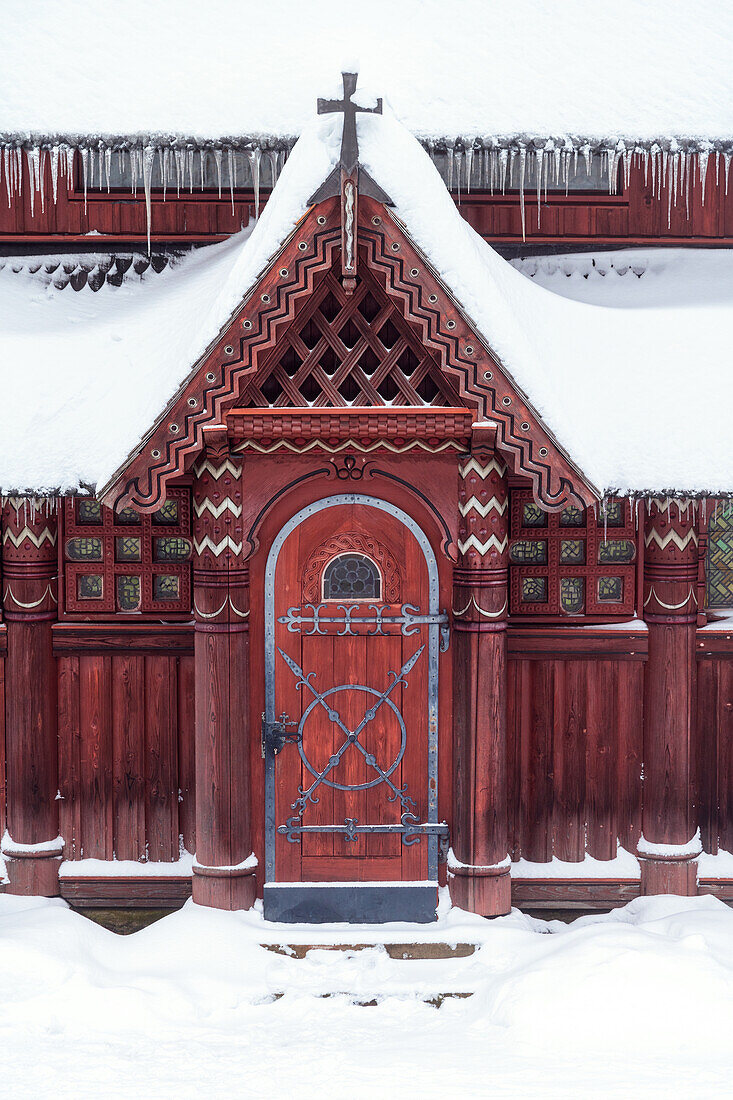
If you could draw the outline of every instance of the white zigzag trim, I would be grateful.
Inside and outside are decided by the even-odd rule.
[[[652,529],[645,537],[645,546],[647,547],[654,543],[663,551],[671,542],[681,551],[685,550],[691,541],[697,546],[698,544],[698,537],[696,532],[692,529],[684,536],[680,536],[675,530],[670,530],[662,537],[656,530]]]
[[[500,554],[505,551],[508,544],[508,537],[506,536],[500,540],[493,534],[489,536],[485,543],[481,543],[475,534],[471,534],[465,541],[458,541],[458,548],[460,553],[465,554],[469,549],[474,549],[482,555],[487,553],[490,549],[496,549]]]
[[[200,517],[204,511],[209,511],[214,518],[218,518],[225,511],[230,511],[238,518],[242,512],[242,506],[234,503],[230,498],[225,498],[218,506],[207,498],[200,503],[194,502],[194,510],[196,515]]]
[[[30,541],[39,549],[45,541],[55,546],[57,539],[57,534],[51,532],[48,528],[44,528],[38,536],[29,527],[24,527],[17,535],[7,527],[3,533],[3,543],[11,542],[17,549],[26,538]]]
[[[194,547],[197,554],[201,554],[206,550],[210,550],[217,558],[224,550],[228,549],[237,554],[241,553],[242,547],[242,542],[235,543],[229,535],[225,536],[218,544],[214,544],[207,534],[201,541],[194,540]]]
[[[475,496],[473,496],[463,504],[459,504],[459,511],[464,518],[472,508],[484,518],[491,511],[496,511],[503,516],[508,506],[508,499],[501,501],[493,497],[483,505]]]
[[[420,440],[413,440],[401,446],[396,446],[385,440],[378,440],[370,444],[364,444],[348,439],[332,447],[319,438],[301,446],[295,445],[289,441],[282,439],[264,448],[254,440],[246,440],[235,448],[237,454],[249,449],[264,454],[274,453],[279,450],[285,449],[294,453],[307,453],[315,449],[322,450],[330,454],[337,454],[346,449],[353,449],[363,453],[370,453],[381,450],[399,454],[415,449],[421,449],[431,453],[438,453],[448,449],[463,450],[463,445],[451,440],[432,446]]]
[[[204,472],[208,472],[217,481],[224,472],[230,472],[234,477],[239,477],[241,473],[241,465],[235,463],[228,459],[219,466],[215,466],[207,459],[198,463],[194,468],[194,472],[196,476],[200,476]]]
[[[462,477],[466,477],[471,471],[475,471],[482,480],[492,471],[496,471],[499,476],[503,476],[506,472],[506,465],[495,459],[490,460],[488,464],[484,466],[480,465],[478,461],[472,457],[464,464],[459,466],[459,470]]]

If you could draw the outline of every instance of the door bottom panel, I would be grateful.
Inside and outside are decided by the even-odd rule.
[[[264,919],[280,923],[336,923],[377,924],[391,922],[429,923],[437,920],[437,881],[392,883],[265,883],[264,888]]]

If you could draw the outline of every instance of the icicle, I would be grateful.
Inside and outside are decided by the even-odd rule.
[[[112,149],[106,146],[105,151],[104,163],[105,167],[106,188],[108,195],[110,192],[111,163],[112,155]]]
[[[504,195],[506,190],[508,151],[506,148],[502,148],[499,152],[500,170],[501,193]]]
[[[103,184],[104,160],[104,147],[100,144],[98,148],[98,179],[99,181],[98,186],[101,191]]]
[[[8,207],[10,208],[12,204],[13,187],[13,183],[11,175],[11,159],[9,146],[4,146],[4,152],[3,156],[4,162],[5,182],[8,199]]]
[[[651,160],[651,192],[653,197],[655,190],[656,166],[656,147],[652,146],[650,158]],[[646,170],[645,172],[645,186],[646,184]]]
[[[217,174],[218,194],[218,198],[221,199],[222,185],[222,162],[223,154],[221,148],[214,148],[214,156]]]
[[[470,194],[471,188],[471,177],[473,165],[474,151],[473,143],[471,142],[466,148],[466,174],[467,178],[466,181],[467,193]]]
[[[446,147],[448,183],[448,187],[449,191],[452,190],[453,185],[454,163],[454,158],[455,152],[453,144],[447,144]]]
[[[260,168],[261,152],[259,148],[248,150],[248,156],[250,163],[254,193],[255,219],[258,219],[259,215],[260,185]]]
[[[278,163],[279,155],[278,150],[275,149],[268,151],[268,155],[270,164],[271,182],[272,188],[274,188],[278,177]]]
[[[520,177],[519,182],[520,204],[520,214],[522,229],[522,235],[523,243],[526,239],[525,212],[524,191],[526,160],[526,150],[523,144],[520,148]]]
[[[728,187],[729,169],[731,161],[731,155],[728,151],[724,155],[724,193],[726,197],[728,193]]]
[[[49,155],[52,189],[53,202],[55,205],[57,200],[58,186],[59,158],[59,145],[53,145],[50,151]]]
[[[540,229],[541,205],[542,179],[544,168],[544,150],[538,155],[536,150],[534,153],[534,159],[536,175],[537,193],[537,228]]]
[[[199,148],[199,158],[200,180],[200,189],[203,193],[204,190],[207,160],[207,151],[203,148]]]
[[[176,183],[177,197],[180,198],[180,194],[182,182],[185,178],[185,164],[184,151],[177,147],[173,149],[175,161],[176,171]]]
[[[152,219],[151,196],[151,180],[155,154],[155,148],[151,145],[147,145],[144,150],[143,165],[143,179],[145,199],[147,239],[147,245],[148,257],[151,253],[151,223]]]
[[[194,149],[189,147],[186,151],[186,162],[189,178],[189,193],[193,193],[194,173],[193,169],[194,165]]]
[[[234,181],[235,177],[235,160],[232,147],[230,146],[227,151],[228,177],[232,213],[234,216],[235,210],[234,191],[235,185]]]
[[[26,151],[26,159],[29,183],[30,201],[30,208],[31,218],[34,218],[35,191],[35,181],[34,156],[35,149],[30,149]]]
[[[694,159],[691,153],[687,151],[684,158],[685,172],[685,194],[686,216],[688,223],[690,216],[690,200],[691,178],[694,167]]]
[[[158,148],[158,155],[159,167],[162,184],[162,192],[163,202],[166,201],[168,181],[168,162],[170,150],[167,146]]]

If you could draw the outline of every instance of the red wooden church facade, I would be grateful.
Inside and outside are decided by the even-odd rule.
[[[5,500],[2,515],[4,737],[0,738],[0,827],[11,892],[60,893],[81,905],[175,905],[191,891],[200,903],[239,909],[264,893],[268,915],[278,919],[433,917],[436,881],[448,882],[455,903],[491,916],[511,905],[610,906],[642,892],[714,893],[733,898],[733,882],[698,880],[696,854],[733,848],[729,738],[733,636],[704,624],[706,529],[712,502],[598,500],[382,202],[361,193],[354,223],[345,225],[346,186],[358,176],[343,169],[339,196],[317,200],[179,394],[97,504],[88,498]],[[619,845],[640,857],[641,877],[584,875],[584,858],[614,861]],[[143,864],[176,863],[182,847],[195,855],[192,877],[143,873]],[[512,878],[512,860],[547,865],[554,857],[577,871]],[[46,234],[71,231],[68,209],[62,205]],[[721,237],[724,206],[712,194],[706,207]],[[140,875],[115,875],[113,861],[139,861]],[[106,871],[73,870],[88,859],[107,861]],[[206,221],[202,240],[222,230]]]

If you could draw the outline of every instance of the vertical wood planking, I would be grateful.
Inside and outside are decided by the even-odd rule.
[[[176,659],[171,657],[147,656],[145,660],[145,703],[146,787],[146,826],[148,857],[151,861],[171,861],[178,858],[178,835],[177,732],[177,704]]]
[[[616,767],[618,779],[618,840],[627,851],[635,852],[641,833],[642,821],[642,786],[641,775],[643,752],[643,667],[640,661],[618,663],[617,725],[618,733],[618,758]]]
[[[554,777],[553,854],[562,860],[572,862],[582,861],[585,853],[585,791],[586,685],[589,663],[576,661],[555,662],[555,711],[553,727],[553,771]]]
[[[586,790],[587,850],[595,859],[606,860],[614,858],[617,852],[616,755],[616,702],[618,678],[616,661],[599,660],[592,665],[592,685],[588,695],[587,750],[586,766],[588,782]]]
[[[718,832],[719,846],[729,852],[733,852],[733,669],[733,665],[728,661],[721,661],[719,667],[719,689],[717,705],[718,727],[718,751],[717,768],[718,774],[717,791],[718,813]]]
[[[553,782],[552,772],[553,690],[555,662],[542,661],[531,663],[531,693],[529,703],[529,723],[523,734],[527,739],[527,774],[523,777],[526,790],[525,813],[525,835],[522,846],[524,856],[534,862],[548,862],[552,855]]]
[[[112,701],[114,781],[114,817],[115,857],[121,860],[144,860],[146,853],[145,786],[145,744],[143,733],[145,726],[145,699],[144,656],[122,656],[113,658]]]
[[[111,673],[112,657],[85,656],[80,658],[79,682],[80,746],[80,823],[81,831],[80,858],[112,859],[114,846],[113,827],[112,768]]]
[[[195,714],[195,665],[193,657],[180,657],[178,662],[178,787],[180,791],[179,814],[179,826],[185,848],[192,853],[196,851],[195,819],[195,732],[194,728]]]
[[[4,659],[0,659],[0,836],[5,834],[6,826],[6,757],[5,734],[5,720]]]
[[[80,736],[80,697],[79,693],[80,659],[76,655],[58,659],[59,750],[59,830],[65,841],[65,859],[80,859],[81,841]]]

